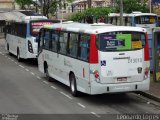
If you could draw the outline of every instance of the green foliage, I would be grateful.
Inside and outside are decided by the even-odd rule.
[[[19,5],[21,9],[24,9],[26,4],[27,5],[28,5],[32,4],[32,0],[15,0],[18,5]]]
[[[142,3],[142,0],[123,0],[123,12],[126,13],[130,13],[134,11],[149,12],[149,10],[147,6],[147,1],[149,0],[144,0]],[[120,6],[121,8],[120,4],[120,0],[115,1],[117,2],[117,7],[115,8],[115,12],[120,12]]]
[[[103,16],[104,17],[105,17],[111,12],[112,12],[110,8],[108,7],[98,7],[94,8],[89,8],[82,12],[79,12],[71,16],[70,20],[75,21],[81,21],[86,18],[87,20],[87,18],[91,19],[95,18],[93,19],[97,19]]]

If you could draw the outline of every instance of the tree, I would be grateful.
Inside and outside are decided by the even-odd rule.
[[[50,13],[51,14],[54,16],[58,7],[61,9],[63,8],[61,7],[65,8],[66,6],[66,5],[65,1],[68,2],[73,2],[73,0],[40,0],[39,1],[41,5],[41,10],[42,14],[48,17]]]
[[[30,6],[28,5],[32,4],[32,0],[16,0],[16,2],[20,7],[22,9],[26,9],[25,6],[25,5]]]
[[[88,23],[93,23],[94,20],[96,20],[96,23],[98,19],[101,19],[101,22],[103,22],[103,20],[107,17],[110,12],[112,12],[111,9],[112,8],[106,7],[97,7],[95,8],[89,8],[83,11],[84,12],[79,12],[71,16],[70,20],[71,18],[71,20],[80,22],[84,20]]]
[[[143,3],[142,0],[123,0],[123,9],[124,13],[130,13],[134,11],[149,12],[149,9],[147,5],[148,0],[143,0]],[[115,8],[115,12],[120,12],[120,7],[122,7],[118,4],[120,4],[120,0],[117,0],[116,3],[117,3],[117,7]]]

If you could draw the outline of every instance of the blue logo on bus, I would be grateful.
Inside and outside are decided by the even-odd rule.
[[[106,66],[106,61],[104,60],[101,61],[101,66]]]

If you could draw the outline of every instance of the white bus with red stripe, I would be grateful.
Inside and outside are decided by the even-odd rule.
[[[65,23],[50,25],[45,25],[41,30],[39,34],[38,53],[38,66],[40,71],[45,74],[48,79],[51,80],[55,79],[70,87],[72,95],[76,96],[80,92],[91,94],[116,93],[119,92],[140,91],[144,91],[149,90],[150,79],[149,64],[149,57],[148,40],[146,30],[143,28],[137,27],[117,26],[113,26],[105,24],[85,24],[79,23],[69,22]]]

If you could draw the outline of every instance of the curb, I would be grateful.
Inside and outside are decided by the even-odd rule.
[[[146,92],[138,91],[140,92],[136,92],[134,93],[139,94],[143,96],[153,100],[157,102],[160,102],[160,98],[152,94]]]

